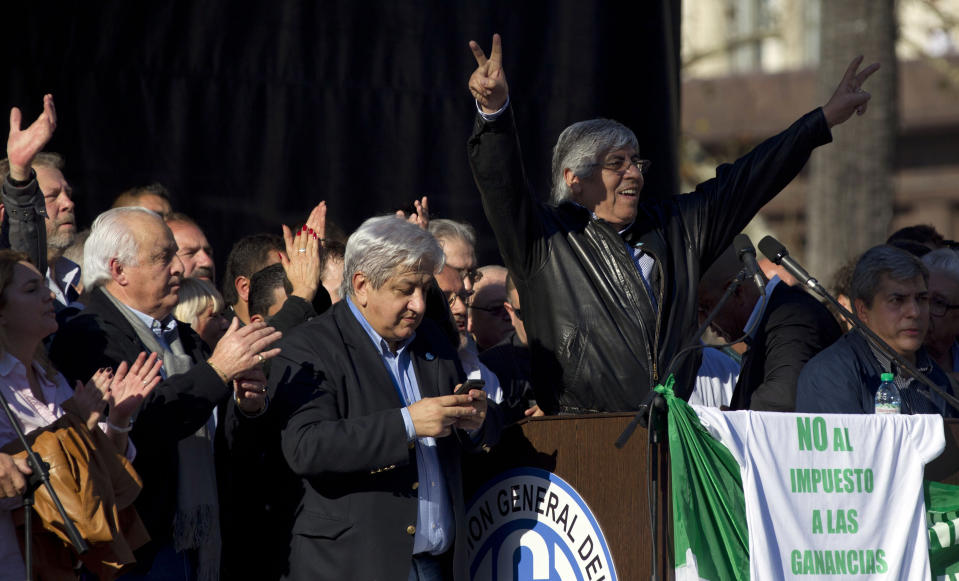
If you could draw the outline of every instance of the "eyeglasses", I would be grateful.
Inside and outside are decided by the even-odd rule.
[[[937,317],[945,316],[948,311],[955,309],[959,309],[959,304],[949,304],[945,299],[938,297],[933,297],[930,301],[930,314]]]
[[[629,158],[618,156],[613,157],[604,161],[605,162],[591,164],[591,167],[600,166],[607,170],[621,174],[625,174],[631,165],[636,167],[642,175],[646,174],[652,162],[641,158],[637,155]]]
[[[469,280],[474,283],[482,279],[482,273],[474,268],[470,268],[466,267],[458,268],[452,267],[448,267],[456,271],[459,275],[462,280]]]
[[[461,300],[469,308],[471,299],[475,292],[471,290],[469,291],[464,290],[459,293],[454,293],[451,291],[445,294],[448,305],[451,309],[455,304],[457,299]]]

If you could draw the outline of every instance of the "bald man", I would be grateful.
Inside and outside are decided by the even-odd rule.
[[[480,353],[494,346],[513,332],[513,327],[510,315],[505,306],[507,301],[506,280],[508,272],[506,268],[498,265],[489,265],[478,268],[479,276],[473,287],[474,293],[469,306],[468,329],[475,339]]]
[[[796,390],[799,374],[806,362],[841,337],[841,330],[827,309],[814,298],[803,291],[789,286],[775,276],[765,285],[766,301],[761,301],[760,291],[750,278],[736,289],[713,321],[713,328],[728,340],[735,340],[749,330],[748,349],[743,357],[741,370],[730,404],[731,409],[792,412],[795,408]],[[713,309],[739,272],[741,265],[734,249],[730,246],[701,279],[698,292],[699,309],[702,317]]]

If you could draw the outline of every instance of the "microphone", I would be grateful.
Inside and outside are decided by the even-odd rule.
[[[751,277],[758,288],[761,295],[765,295],[765,290],[766,284],[757,261],[755,249],[748,236],[744,234],[739,234],[733,238],[733,245],[737,253],[738,257],[743,264],[747,277]]]
[[[771,236],[765,236],[759,243],[759,248],[762,253],[773,262],[784,267],[793,276],[805,285],[815,290],[824,292],[818,280],[811,276],[800,264],[790,257],[788,251],[781,243]]]

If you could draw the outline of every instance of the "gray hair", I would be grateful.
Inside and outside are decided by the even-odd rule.
[[[913,255],[901,249],[888,245],[880,245],[870,249],[863,254],[855,266],[850,287],[850,298],[862,300],[867,306],[871,307],[884,275],[896,281],[904,282],[911,281],[921,276],[928,285],[929,272],[923,262]]]
[[[616,121],[601,118],[579,122],[569,126],[561,133],[553,150],[552,165],[552,183],[551,198],[554,203],[558,204],[572,197],[573,191],[566,183],[564,173],[566,169],[571,169],[575,175],[581,179],[591,176],[603,156],[610,151],[630,147],[639,150],[638,141],[633,131]]]
[[[212,284],[205,280],[185,276],[181,281],[177,305],[174,307],[173,314],[176,319],[189,324],[195,328],[198,318],[202,314],[212,305],[214,314],[222,311],[225,306],[223,297]]]
[[[341,296],[354,297],[352,280],[354,274],[361,272],[367,277],[375,290],[382,287],[392,275],[411,271],[436,273],[443,268],[445,254],[434,236],[419,227],[393,215],[367,219],[349,238],[345,249],[343,279],[341,287]]]
[[[930,270],[934,269],[943,271],[955,279],[959,280],[959,254],[955,251],[949,248],[943,248],[931,251],[923,256],[921,260]]]
[[[447,219],[435,219],[430,221],[428,226],[430,234],[439,241],[441,245],[444,245],[444,241],[450,239],[458,239],[468,244],[470,247],[475,248],[476,242],[476,235],[475,230],[470,224]]]
[[[47,167],[56,169],[62,172],[65,166],[65,160],[61,154],[53,152],[39,152],[34,157],[31,164],[32,167]],[[10,171],[9,160],[5,158],[0,161],[0,180],[5,180]]]
[[[85,288],[91,290],[106,283],[112,279],[110,261],[114,259],[125,265],[137,265],[138,246],[134,226],[131,219],[136,215],[145,215],[162,222],[162,218],[153,211],[140,207],[120,207],[108,210],[99,215],[92,224],[90,234],[84,246],[82,281]]]

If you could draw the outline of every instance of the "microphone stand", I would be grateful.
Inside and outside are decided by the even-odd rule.
[[[928,387],[956,410],[959,411],[959,399],[947,393],[913,365],[898,354],[882,339],[860,320],[858,316],[845,307],[822,286],[816,278],[807,275],[796,277],[817,294],[825,299],[851,321],[854,327],[864,335],[870,343],[892,361],[896,362],[898,366],[910,376],[919,381]],[[920,391],[926,397],[932,401],[928,394]],[[790,270],[788,265],[783,264],[786,268]],[[790,273],[794,276],[798,273]]]
[[[648,427],[647,456],[647,500],[650,513],[651,549],[652,555],[650,581],[659,580],[658,559],[661,550],[659,536],[659,474],[661,469],[659,451],[662,440],[662,432],[665,426],[664,418],[667,410],[665,399],[657,392],[652,389],[639,408],[636,414],[615,442],[617,448],[622,449],[633,434],[637,426]],[[664,376],[668,378],[679,363],[689,352],[711,346],[701,344],[700,338],[732,295],[747,277],[746,269],[742,269],[728,286],[718,303],[710,312],[695,333],[695,343],[680,350],[672,359]],[[766,301],[766,294],[763,286],[761,300]],[[748,329],[743,337],[749,334],[753,329]],[[726,345],[738,342],[741,338]]]
[[[68,537],[79,554],[84,554],[89,551],[89,547],[68,515],[50,481],[49,470],[49,464],[43,462],[30,446],[27,441],[19,421],[10,409],[8,402],[0,390],[0,402],[7,417],[27,455],[28,463],[32,471],[28,479],[27,491],[23,494],[25,546],[24,555],[27,577],[27,581],[31,581],[33,577],[32,532],[32,510],[35,490],[42,484],[46,489],[62,518]]]

